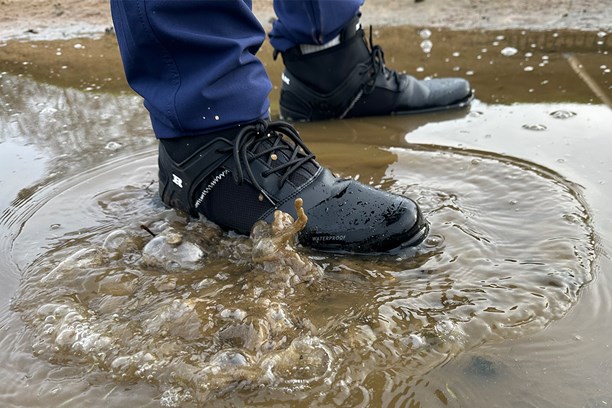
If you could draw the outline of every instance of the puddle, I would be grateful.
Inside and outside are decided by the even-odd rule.
[[[540,330],[563,315],[576,301],[580,288],[590,280],[594,245],[588,214],[573,186],[547,170],[499,156],[434,147],[415,147],[390,149],[395,158],[392,191],[417,198],[433,227],[429,238],[419,249],[392,257],[362,258],[338,257],[298,250],[302,260],[296,264],[287,260],[298,255],[292,249],[276,260],[254,261],[253,250],[261,241],[226,235],[204,222],[186,223],[181,217],[162,208],[150,183],[156,172],[154,153],[118,160],[47,189],[57,193],[32,198],[42,205],[24,224],[12,250],[17,260],[31,256],[37,236],[47,234],[45,250],[25,268],[13,306],[30,329],[33,354],[54,364],[72,364],[107,372],[110,378],[120,382],[148,382],[158,387],[162,400],[210,402],[232,393],[262,394],[268,402],[289,391],[297,399],[317,405],[366,398],[373,403],[382,387],[392,396],[404,392],[405,383],[383,386],[385,377],[402,372],[401,378],[424,374],[457,353],[485,342],[522,336]],[[151,238],[142,225],[158,236]],[[531,222],[515,228],[525,218]],[[81,209],[72,209],[78,200]]]
[[[0,48],[1,142],[38,164],[30,168],[38,181],[1,179],[13,193],[2,208],[0,264],[4,278],[12,279],[11,304],[3,309],[0,324],[6,334],[1,340],[4,377],[15,372],[2,387],[8,406],[231,406],[391,406],[417,404],[425,406],[468,406],[477,399],[498,403],[505,389],[517,389],[526,375],[511,358],[570,366],[583,357],[584,371],[591,372],[600,359],[584,345],[574,354],[577,322],[605,322],[608,311],[606,279],[597,274],[605,268],[610,239],[605,233],[612,217],[604,198],[612,177],[602,125],[611,114],[592,86],[609,93],[609,76],[603,68],[610,45],[595,33],[452,32],[434,29],[426,36],[432,47],[428,55],[420,47],[423,33],[411,27],[378,31],[375,40],[384,42],[388,65],[420,75],[468,75],[478,90],[473,110],[409,117],[371,118],[298,125],[303,135],[322,163],[342,174],[385,189],[417,198],[432,226],[431,235],[418,249],[384,257],[337,256],[282,246],[276,259],[257,251],[269,247],[265,226],[255,241],[222,232],[206,222],[189,222],[174,211],[164,209],[157,197],[155,145],[141,101],[126,90],[112,38],[9,44]],[[539,388],[541,406],[555,406],[558,381]],[[543,356],[550,333],[573,340]],[[568,52],[578,59],[592,84],[578,76],[565,56]],[[611,402],[609,394],[590,392],[591,403]],[[280,78],[280,64],[265,60],[273,78]],[[404,42],[414,36],[414,49],[402,52]],[[505,349],[512,345],[526,353],[518,357]],[[595,343],[604,348],[609,329]],[[596,336],[596,330],[585,328],[581,336]],[[600,148],[591,152],[581,138]],[[522,125],[543,127],[536,132]]]

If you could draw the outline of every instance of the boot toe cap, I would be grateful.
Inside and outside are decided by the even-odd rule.
[[[433,106],[442,106],[451,105],[467,98],[471,95],[472,90],[469,82],[462,78],[441,78],[437,79],[432,79],[427,81],[423,81],[429,89],[428,105]]]
[[[424,237],[426,226],[420,211],[416,203],[410,199],[391,194],[362,185],[352,181],[341,195],[332,197],[307,210],[309,220],[305,229],[300,235],[300,242],[316,249],[366,253],[384,252],[402,245],[417,245]]]

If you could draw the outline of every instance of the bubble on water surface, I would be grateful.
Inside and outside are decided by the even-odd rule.
[[[119,150],[122,146],[123,145],[117,142],[112,141],[108,143],[107,143],[105,147],[106,150],[115,151]]]
[[[161,406],[171,408],[177,408],[181,406],[185,402],[191,401],[192,397],[189,391],[185,391],[182,387],[173,387],[163,392],[160,401]]]
[[[143,259],[148,265],[155,266],[172,270],[175,269],[194,269],[198,267],[205,254],[199,246],[191,242],[184,242],[177,237],[173,229],[163,231],[162,235],[157,236],[147,243],[143,250]]]
[[[419,34],[422,39],[425,40],[430,38],[432,33],[431,32],[429,29],[423,29],[419,31]]]
[[[521,127],[527,130],[536,131],[544,131],[548,128],[545,125],[541,124],[525,124]]]
[[[557,110],[550,113],[550,116],[557,119],[567,119],[576,116],[576,113],[571,111],[563,110]]]
[[[499,52],[504,56],[512,56],[518,53],[518,51],[516,48],[512,47],[505,47]]]
[[[425,40],[420,43],[420,46],[424,53],[430,53],[433,47],[433,43],[429,40]]]

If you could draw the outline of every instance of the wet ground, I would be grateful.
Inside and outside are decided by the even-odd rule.
[[[0,234],[1,308],[0,398],[6,407],[155,406],[473,406],[602,407],[612,404],[610,343],[612,215],[608,200],[612,194],[610,32],[554,31],[518,31],[458,32],[397,27],[374,31],[374,40],[384,45],[388,65],[417,76],[465,76],[475,85],[477,99],[470,109],[437,114],[296,124],[322,163],[345,176],[418,199],[432,225],[431,237],[417,250],[376,257],[334,256],[272,244],[265,226],[251,239],[224,234],[205,222],[192,222],[162,207],[156,196],[155,144],[141,101],[126,89],[112,34],[100,39],[3,43],[0,49],[0,168]],[[261,54],[277,86],[282,67],[266,47]],[[273,114],[278,113],[276,86],[272,94]]]

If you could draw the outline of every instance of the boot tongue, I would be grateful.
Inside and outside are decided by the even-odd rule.
[[[269,166],[272,169],[288,162],[294,149],[294,145],[282,139],[277,145],[277,149],[265,156],[263,156],[259,159],[266,162]],[[309,160],[303,164],[289,175],[288,180],[297,186],[301,185],[316,174],[319,167],[314,160]],[[256,154],[269,149],[273,146],[277,139],[273,132],[270,136],[263,138],[258,142],[253,151]],[[276,174],[281,178],[290,167],[280,170]],[[298,153],[297,158],[305,157],[302,153]]]

